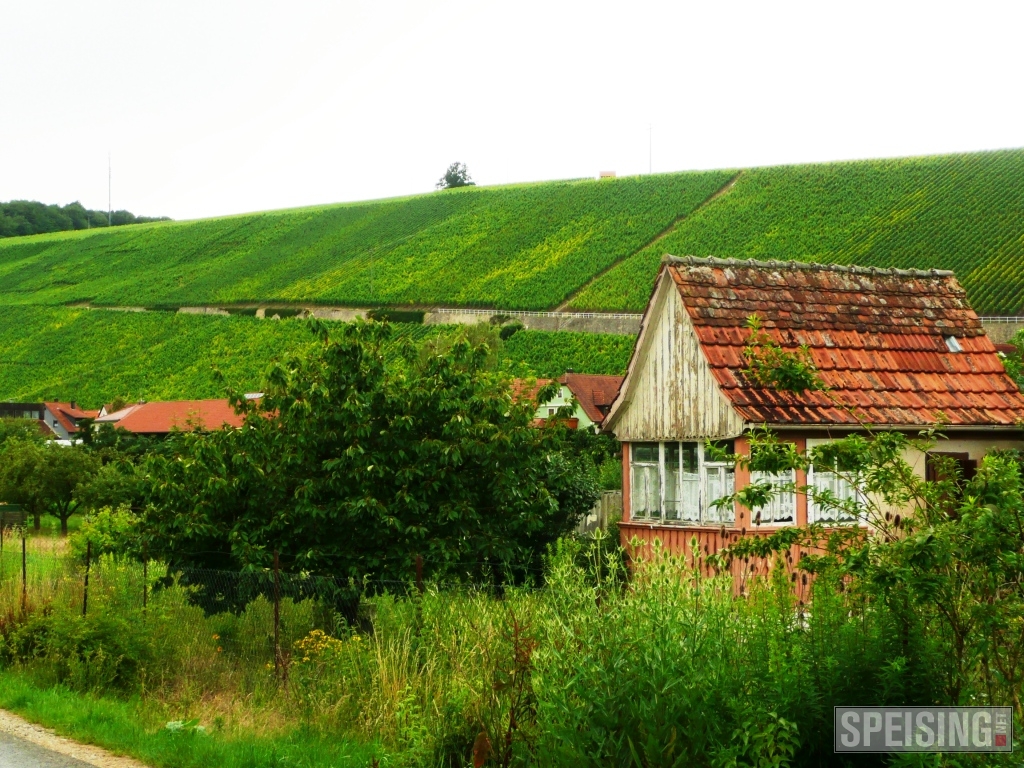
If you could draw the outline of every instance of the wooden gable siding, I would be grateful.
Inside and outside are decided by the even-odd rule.
[[[624,384],[623,400],[609,428],[621,442],[676,440],[735,437],[743,432],[743,422],[723,395],[700,346],[692,323],[672,280],[663,272],[649,311],[648,325],[643,332]]]

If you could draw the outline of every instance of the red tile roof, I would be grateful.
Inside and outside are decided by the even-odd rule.
[[[535,403],[541,388],[551,383],[553,379],[529,379],[515,378],[512,383],[512,395],[514,400],[520,401],[525,399]]]
[[[175,430],[188,431],[195,427],[202,429],[218,429],[225,426],[240,427],[243,423],[243,418],[237,414],[226,399],[212,400],[151,402],[130,406],[97,420],[100,423],[111,423],[118,427],[137,434],[165,434]]]
[[[826,424],[927,425],[939,422],[952,425],[1011,426],[1024,419],[1024,398],[1006,371],[952,272],[858,268],[797,263],[666,257],[664,266],[679,292],[716,379],[742,418],[748,422],[778,424]],[[806,345],[829,392],[781,392],[754,385],[742,372],[746,365],[741,353],[751,333],[745,326],[748,316],[757,314],[767,332],[787,350]],[[952,351],[946,340],[953,336],[962,351]]]
[[[76,433],[79,429],[77,422],[81,419],[88,418],[96,418],[99,412],[92,410],[83,410],[79,408],[71,403],[53,402],[44,402],[43,405],[50,411],[65,430],[70,434]]]
[[[592,422],[600,424],[616,396],[624,377],[618,376],[567,373],[560,378],[559,382],[567,386]]]

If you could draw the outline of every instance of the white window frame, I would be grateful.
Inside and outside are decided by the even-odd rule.
[[[866,523],[863,519],[858,517],[843,519],[819,519],[821,511],[814,497],[814,491],[818,490],[817,481],[817,475],[831,475],[838,481],[848,486],[848,493],[852,493],[854,497],[861,501],[866,501],[866,496],[856,485],[850,483],[835,470],[826,472],[815,472],[815,468],[812,463],[807,469],[807,486],[813,491],[807,494],[807,515],[809,524],[817,522],[832,526],[860,525]],[[845,497],[837,493],[836,497],[843,498]]]
[[[807,523],[819,522],[828,525],[865,525],[866,521],[862,518],[851,518],[843,520],[819,519],[820,510],[814,500],[814,491],[807,494]],[[842,476],[835,468],[827,472],[815,472],[813,463],[807,469],[807,484],[809,488],[817,489],[817,475],[822,474],[832,475],[842,482],[850,486],[850,491],[861,503],[866,502],[867,498],[859,487]],[[807,453],[820,445],[826,445],[834,440],[809,438],[807,442]]]
[[[751,522],[758,527],[785,527],[797,525],[796,473],[794,469],[783,473],[772,473],[757,471],[750,471],[750,484],[769,482],[776,487],[789,484],[794,490],[778,491],[774,488],[768,505],[758,510],[751,510]],[[781,519],[786,511],[786,506],[790,507],[791,513],[789,520]],[[760,523],[753,523],[757,518],[760,513]]]
[[[735,505],[722,511],[712,507],[708,480],[709,472],[721,473],[726,496],[735,492],[735,467],[731,463],[706,461],[705,456],[707,441],[658,441],[658,449],[659,515],[638,513],[637,504],[636,468],[654,466],[652,461],[638,462],[635,457],[635,446],[653,444],[649,442],[631,444],[629,452],[630,502],[630,520],[660,524],[710,526],[735,525]],[[686,446],[696,445],[698,487],[696,516],[691,516],[689,512],[685,512],[683,493],[685,475],[693,473],[684,473],[684,460]],[[667,446],[672,444],[678,445],[678,462],[676,467],[675,500],[677,507],[674,517],[668,518],[667,479],[666,463],[668,452]]]
[[[649,468],[654,465],[651,461],[638,462],[635,457],[637,445],[649,445],[651,443],[631,443],[629,454],[630,460],[629,472],[630,484],[630,519],[653,521],[660,521],[662,516],[660,514],[656,517],[650,515],[648,510],[644,510],[644,514],[637,514],[636,496],[637,490],[636,475],[635,468],[640,467]],[[659,482],[663,473],[662,460],[663,450],[660,444],[654,443],[659,446],[657,466],[658,466]],[[663,486],[659,491],[659,507],[663,507],[662,501],[663,495]],[[645,493],[644,499],[649,495]]]

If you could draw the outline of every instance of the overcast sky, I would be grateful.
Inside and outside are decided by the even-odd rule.
[[[4,3],[0,38],[0,200],[31,199],[106,209],[108,150],[113,161],[113,205],[140,214],[188,218],[430,191],[451,161],[464,161],[479,184],[596,176],[603,169],[625,174],[933,153],[1024,146],[1023,3],[777,2],[541,2],[489,3],[478,0],[292,2],[50,2]]]

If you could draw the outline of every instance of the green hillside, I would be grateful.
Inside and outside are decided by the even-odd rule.
[[[119,396],[131,400],[201,399],[223,396],[224,387],[214,375],[214,366],[221,371],[228,386],[249,391],[259,388],[269,364],[312,342],[312,337],[304,322],[295,320],[269,321],[240,316],[189,315],[165,312],[131,313],[58,307],[0,306],[0,400],[73,399],[94,408]],[[520,331],[502,347],[502,357],[515,366],[523,364],[539,376],[557,376],[568,368],[591,373],[623,373],[633,344],[632,336]],[[456,332],[452,326],[398,325],[400,334],[418,339]]]
[[[592,181],[561,182],[489,188],[465,188],[399,199],[91,232],[64,233],[12,239],[0,242],[0,304],[65,304],[85,302],[109,306],[169,306],[276,301],[367,306],[412,304],[544,309],[556,306],[600,271],[643,247],[681,216],[690,212],[728,181],[731,173],[715,171]]]
[[[765,168],[743,171],[733,186],[674,227],[669,235],[603,274],[570,302],[573,309],[643,311],[662,254],[801,260],[888,267],[953,269],[966,289],[977,312],[984,315],[1019,314],[1024,310],[1024,150],[1008,151],[920,158]]]

